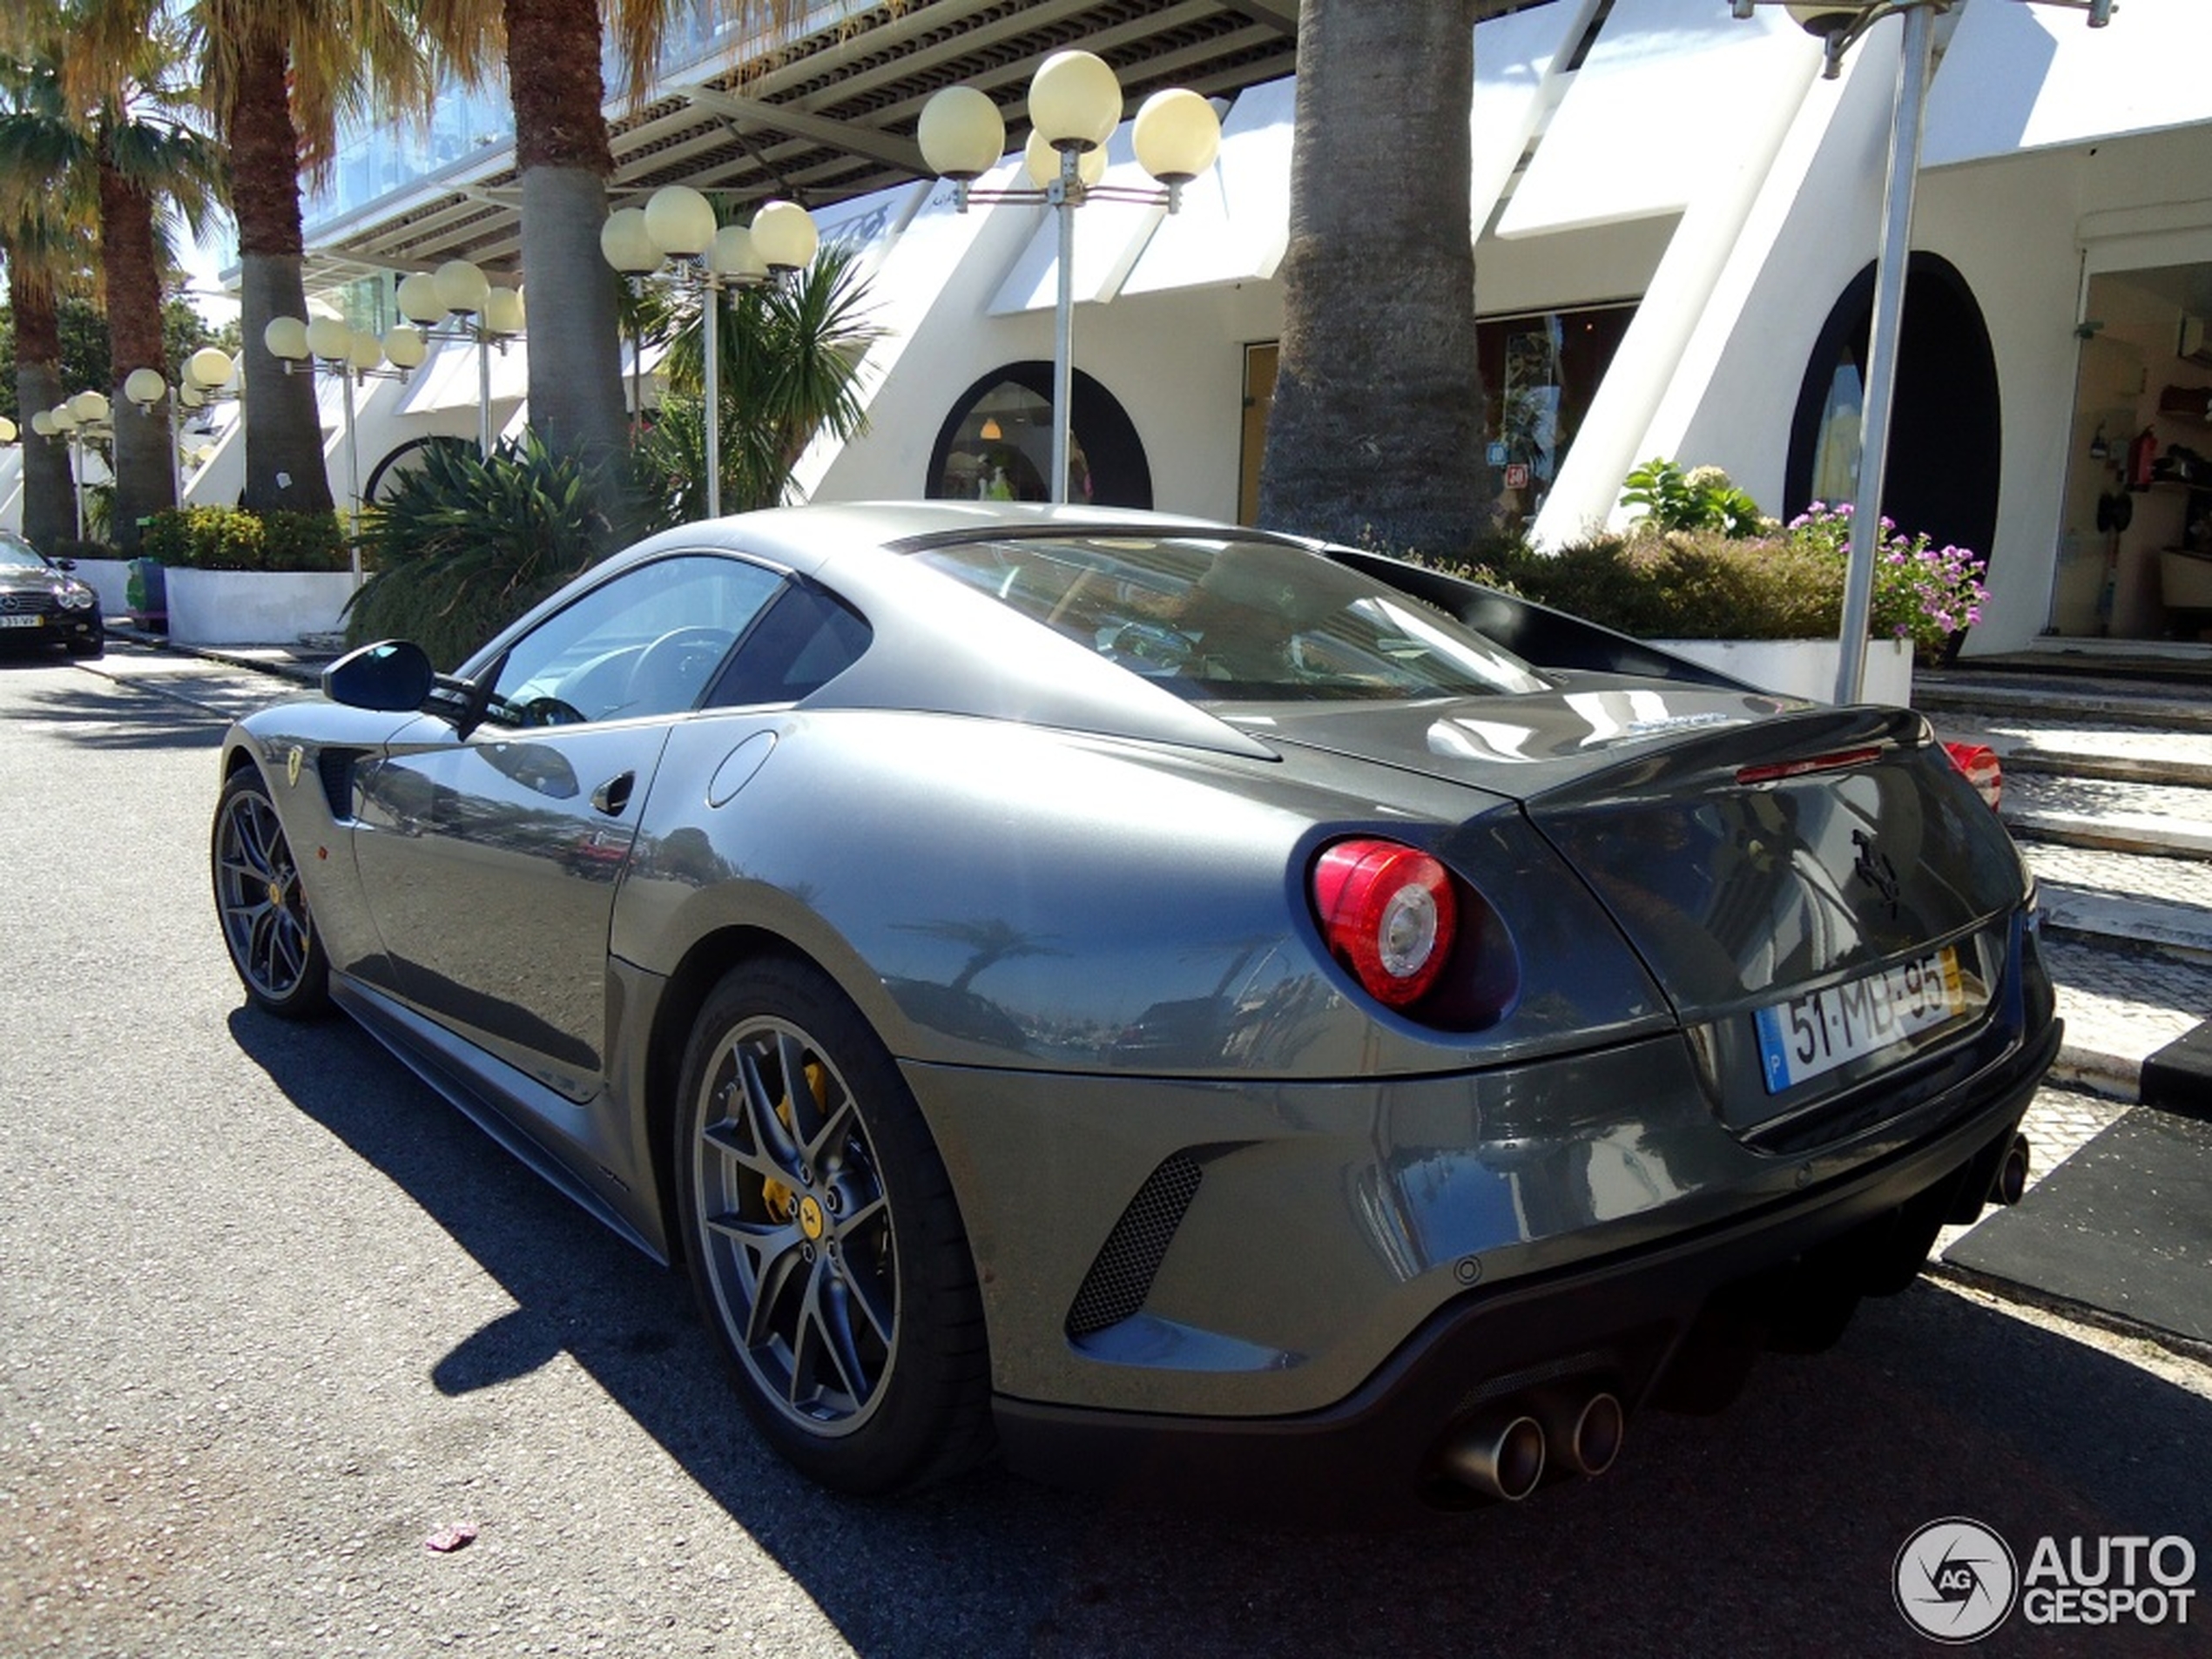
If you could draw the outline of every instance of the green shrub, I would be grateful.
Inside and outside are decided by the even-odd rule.
[[[1494,552],[1474,571],[1474,578],[1641,638],[1693,637],[1784,638],[1833,634],[1840,618],[1842,566],[1811,547],[1781,537],[1736,538],[1715,529],[1662,532],[1640,527],[1625,534],[1602,534],[1548,556],[1520,545]]]
[[[263,553],[267,570],[335,572],[351,569],[351,556],[343,525],[334,514],[276,511],[268,514],[263,521]]]
[[[1732,538],[1756,536],[1772,523],[1763,517],[1756,502],[1717,467],[1703,466],[1686,471],[1672,460],[1655,458],[1628,474],[1621,497],[1623,505],[1642,509],[1637,523],[1662,531],[1715,530]]]
[[[363,550],[374,571],[348,606],[347,632],[351,644],[395,637],[413,639],[444,670],[456,666],[515,617],[600,558],[670,520],[665,504],[643,489],[627,460],[591,467],[548,450],[533,433],[518,444],[503,444],[488,458],[469,450],[435,445],[364,522]]]
[[[1426,562],[1639,638],[1833,638],[1840,628],[1848,550],[1849,509],[1817,505],[1794,522],[1752,537],[1732,536],[1716,529],[1663,532],[1642,523],[1625,533],[1601,533],[1548,555],[1520,543],[1484,550],[1467,562]],[[1922,660],[1932,660],[1955,632],[1978,621],[1986,592],[1979,580],[1983,562],[1962,549],[1932,547],[1928,536],[1905,537],[1885,524],[1885,538],[1877,553],[1870,636],[1910,638]]]
[[[201,506],[160,509],[146,520],[141,546],[144,554],[165,564],[210,570],[246,571],[330,571],[348,569],[350,559],[341,523],[334,515],[276,511],[264,517],[239,507]]]

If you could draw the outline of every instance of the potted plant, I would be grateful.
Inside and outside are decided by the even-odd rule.
[[[1787,525],[1768,518],[1716,468],[1683,469],[1656,460],[1629,475],[1623,502],[1646,510],[1627,531],[1601,531],[1549,554],[1517,545],[1492,551],[1473,571],[1477,578],[1608,626],[1765,689],[1824,702],[1833,698],[1851,509],[1817,502]],[[1885,519],[1877,556],[1863,693],[1868,701],[1908,704],[1915,659],[1933,664],[1959,631],[1980,620],[1983,561],[1964,549],[1935,546],[1926,535],[1905,536]]]
[[[156,513],[147,526],[145,545],[163,567],[170,637],[180,643],[208,645],[291,643],[305,636],[334,631],[354,588],[348,550],[339,522],[334,515],[276,512],[263,516],[239,508],[192,507]]]

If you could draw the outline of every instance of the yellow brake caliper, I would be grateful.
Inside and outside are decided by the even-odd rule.
[[[764,1177],[762,1193],[764,1203],[772,1218],[779,1223],[787,1223],[793,1214],[797,1196],[792,1186],[772,1177]],[[819,1062],[811,1060],[804,1064],[804,1075],[818,1109],[826,1106],[826,1074]],[[797,1132],[789,1092],[775,1107],[777,1116],[787,1130]]]

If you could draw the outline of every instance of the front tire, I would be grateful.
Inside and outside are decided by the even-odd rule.
[[[217,912],[230,958],[253,1005],[287,1020],[312,1017],[328,1008],[328,963],[311,915],[298,868],[266,784],[257,768],[246,765],[224,782],[211,834],[211,863]]]
[[[916,1105],[892,1058],[859,1011],[818,969],[792,961],[768,960],[734,969],[707,1000],[687,1049],[678,1119],[675,1168],[683,1240],[700,1308],[732,1371],[746,1412],[778,1452],[813,1480],[841,1492],[878,1495],[955,1474],[990,1450],[988,1352],[973,1264],[948,1180]]]

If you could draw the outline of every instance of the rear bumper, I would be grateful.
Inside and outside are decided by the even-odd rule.
[[[1440,1307],[1352,1393],[1325,1409],[1284,1417],[1225,1419],[1076,1408],[1000,1396],[995,1406],[1005,1459],[1016,1472],[1049,1481],[1295,1510],[1419,1512],[1439,1440],[1452,1426],[1521,1393],[1563,1378],[1586,1379],[1616,1393],[1631,1409],[1662,1395],[1706,1357],[1716,1332],[1732,1343],[1756,1324],[1757,1306],[1800,1290],[1790,1274],[1817,1274],[1821,1292],[1888,1290],[1919,1261],[1942,1217],[1973,1183],[1986,1184],[2060,1046],[2061,1027],[2053,1021],[2034,1042],[1915,1116],[1942,1126],[1882,1157],[1750,1211],[1605,1258],[1466,1292]]]

